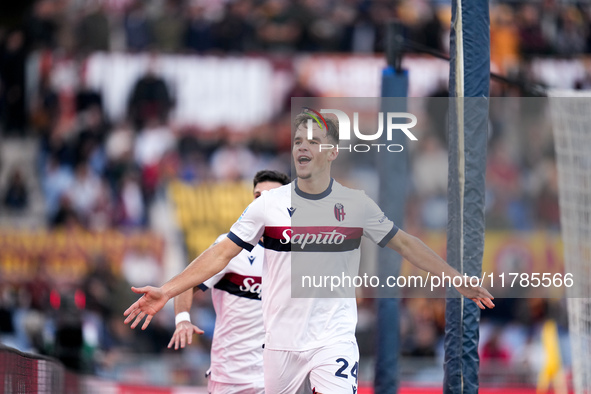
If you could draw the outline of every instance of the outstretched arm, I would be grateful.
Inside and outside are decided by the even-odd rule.
[[[459,272],[447,263],[419,239],[400,230],[399,230],[393,238],[388,242],[387,246],[396,251],[405,259],[414,265],[423,270],[435,275],[439,275],[443,274],[452,278],[458,276],[462,276]],[[494,297],[485,289],[479,286],[471,286],[469,283],[465,283],[461,286],[456,288],[462,295],[473,300],[482,310],[486,307],[493,308],[495,304],[491,301]]]
[[[162,286],[158,287],[147,286],[140,288],[132,287],[132,291],[143,295],[123,313],[126,318],[124,323],[127,324],[133,321],[131,328],[135,328],[145,316],[145,321],[141,329],[146,329],[154,315],[163,308],[167,301],[183,292],[192,288],[202,283],[223,269],[229,262],[233,258],[243,249],[227,238],[226,238],[215,245],[209,248],[194,260],[186,267],[184,271],[171,279]]]

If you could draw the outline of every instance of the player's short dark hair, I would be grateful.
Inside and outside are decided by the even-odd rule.
[[[290,178],[285,174],[281,172],[273,170],[262,170],[257,172],[253,179],[253,187],[256,187],[258,183],[265,182],[276,182],[285,185],[291,182]]]
[[[338,144],[339,139],[338,122],[337,120],[329,117],[323,116],[323,117],[326,122],[327,130],[327,136],[331,143]],[[307,124],[308,119],[311,119],[310,115],[308,111],[304,111],[296,116],[294,120],[294,130],[296,130],[302,125]]]

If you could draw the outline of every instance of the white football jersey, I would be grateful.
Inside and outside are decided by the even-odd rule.
[[[264,255],[263,247],[257,243],[251,252],[244,250],[231,260],[223,270],[199,286],[203,290],[212,289],[212,299],[216,315],[216,320],[211,351],[211,358],[210,379],[223,383],[249,383],[263,380],[263,358],[264,331],[261,300],[261,279]],[[218,240],[226,236],[222,235]]]
[[[359,248],[362,234],[384,247],[399,229],[384,214],[373,200],[362,191],[347,188],[332,180],[324,193],[313,195],[305,193],[297,187],[297,182],[265,192],[248,207],[232,227],[228,237],[241,247],[251,250],[263,235],[265,251],[263,266],[263,316],[265,327],[265,347],[273,350],[302,351],[316,348],[339,341],[355,341],[354,333],[357,320],[356,300],[352,297],[348,298],[291,298],[291,262],[301,257],[321,265],[342,266],[345,271],[358,268],[360,257]]]

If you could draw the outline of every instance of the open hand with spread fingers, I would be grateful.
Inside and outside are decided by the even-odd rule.
[[[160,288],[150,286],[147,286],[139,288],[131,287],[132,291],[138,294],[144,294],[124,312],[124,316],[126,316],[124,323],[127,324],[136,319],[131,325],[132,330],[145,318],[145,321],[141,328],[145,330],[156,313],[161,310],[169,299]]]
[[[480,309],[486,309],[486,307],[493,309],[495,306],[492,301],[493,297],[488,290],[480,286],[472,286],[468,283],[465,283],[461,286],[456,286],[456,289],[465,297],[470,299],[474,301]]]
[[[191,344],[194,333],[200,335],[205,332],[199,328],[188,321],[183,321],[178,323],[171,339],[167,347],[171,349],[174,343],[174,349],[177,350]]]

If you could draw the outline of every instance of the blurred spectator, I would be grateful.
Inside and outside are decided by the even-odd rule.
[[[11,211],[20,212],[24,211],[28,207],[29,201],[29,191],[21,172],[19,169],[14,169],[9,176],[8,182],[3,197],[3,203],[6,208]]]
[[[532,181],[534,189],[534,196],[536,196],[534,206],[534,216],[538,225],[542,228],[548,228],[558,230],[560,227],[560,211],[558,197],[558,177],[556,163],[552,158],[545,158],[539,162],[534,170],[534,178]]]
[[[296,48],[300,50],[309,51],[319,51],[332,52],[346,50],[349,48],[351,29],[357,15],[355,8],[348,4],[344,3],[335,3],[333,7],[328,7],[326,3],[308,0],[300,3],[295,3],[291,8],[289,12],[294,15],[298,24],[301,28],[301,33]]]
[[[15,330],[13,320],[14,296],[9,286],[0,286],[0,341],[3,343],[12,343],[10,341],[14,341],[13,336],[14,338]]]
[[[556,0],[544,0],[541,6],[541,13],[539,23],[544,36],[554,51],[560,44],[558,41],[558,33],[560,28],[559,24],[560,12],[560,6]]]
[[[403,1],[396,8],[397,15],[404,26],[407,38],[419,44],[438,50],[443,49],[440,39],[443,30],[438,17],[434,9],[429,7],[424,1]],[[388,23],[387,19],[385,22]]]
[[[71,200],[67,193],[65,193],[60,196],[59,203],[57,210],[54,216],[50,218],[50,224],[51,228],[79,229],[84,227],[83,226],[82,220],[74,208],[73,208]]]
[[[370,27],[368,30],[366,25],[365,33],[366,49],[370,52],[384,52],[385,48],[386,24],[394,17],[394,13],[387,3],[380,2],[371,2],[368,6],[366,17]],[[400,18],[403,23],[405,22]]]
[[[207,158],[215,148],[216,141],[209,141],[203,136],[198,136],[196,131],[189,129],[181,130],[177,144],[180,163],[179,164],[178,177],[184,181],[190,183],[197,183],[207,178],[209,174],[209,166]],[[210,139],[215,139],[215,136],[210,136]]]
[[[316,31],[318,36],[319,48],[322,51],[334,52],[345,51],[349,48],[349,45],[351,29],[357,15],[356,9],[344,3],[336,3],[336,7],[332,10],[330,19],[324,24],[317,27]]]
[[[139,175],[134,171],[129,171],[124,173],[119,186],[116,199],[117,206],[116,213],[116,224],[125,228],[131,227],[131,228],[143,226],[146,222],[146,210]]]
[[[165,0],[163,10],[155,18],[151,23],[151,28],[153,40],[153,49],[159,52],[172,53],[178,52],[181,48],[183,36],[185,29],[185,19],[180,7],[178,0]]]
[[[591,51],[591,29],[588,28],[586,34],[586,42],[585,53],[590,55]],[[588,26],[591,20],[591,8],[587,7],[588,8],[584,9],[583,15],[586,25]]]
[[[528,212],[523,200],[524,192],[521,186],[522,176],[519,166],[515,162],[514,158],[510,155],[509,150],[504,141],[499,140],[489,148],[488,160],[486,172],[487,192],[487,197],[490,207],[487,213],[487,225],[493,228],[510,228],[510,227],[522,229],[530,227]]]
[[[160,280],[161,270],[157,260],[151,252],[144,246],[137,246],[127,250],[127,251],[123,259],[122,270],[125,280],[134,286],[149,284],[157,284]]]
[[[541,332],[541,341],[544,352],[544,363],[538,379],[537,392],[542,393],[549,392],[550,385],[552,385],[554,393],[561,394],[567,394],[569,391],[561,355],[560,342],[558,327],[554,320],[550,319],[543,324]]]
[[[556,49],[558,54],[563,55],[570,56],[584,52],[586,48],[586,26],[581,13],[575,6],[567,6],[560,15],[561,27],[558,32],[556,37],[557,43]]]
[[[104,255],[98,255],[89,259],[89,268],[83,283],[82,287],[86,296],[86,310],[90,312],[99,314],[103,318],[111,317],[112,309],[111,299],[113,288],[116,279],[108,260]]]
[[[83,53],[91,53],[97,51],[108,51],[110,47],[110,31],[109,20],[104,9],[104,5],[100,2],[92,1],[85,3],[84,15],[79,21],[76,30],[77,48]]]
[[[56,45],[57,22],[56,21],[56,8],[57,4],[52,0],[39,0],[34,3],[31,15],[29,17],[26,22],[26,28],[28,44],[30,50],[45,49],[54,49]]]
[[[60,207],[60,201],[63,195],[71,186],[73,182],[73,173],[69,167],[61,165],[57,158],[54,156],[50,156],[44,169],[42,180],[42,186],[46,207],[47,216],[50,221],[55,217]]]
[[[33,128],[42,138],[42,143],[49,144],[50,135],[58,120],[60,108],[58,95],[51,85],[50,77],[45,73],[41,73],[39,84],[31,100],[30,117],[30,123]]]
[[[486,364],[490,362],[495,362],[495,365],[503,364],[504,365],[508,365],[510,361],[510,353],[504,347],[501,341],[501,336],[502,330],[499,328],[494,328],[492,333],[484,344],[482,348],[481,355],[482,363]]]
[[[87,224],[87,228],[91,231],[106,231],[112,228],[114,224],[114,208],[111,191],[107,182],[101,179],[97,198],[88,215]]]
[[[196,184],[203,180],[207,179],[207,175],[209,172],[209,168],[208,163],[204,156],[198,152],[191,152],[186,155],[185,158],[181,161],[178,175],[179,179],[183,180],[184,182]]]
[[[437,10],[437,16],[440,22],[441,29],[440,46],[442,49],[443,53],[449,54],[450,48],[451,22],[450,24],[452,14],[451,9],[451,5],[440,5]]]
[[[158,179],[157,192],[161,192],[166,196],[166,190],[170,182],[176,180],[180,171],[180,156],[176,149],[168,149],[165,153],[159,162],[158,169]]]
[[[81,128],[78,132],[72,148],[75,155],[73,165],[75,166],[79,163],[88,162],[93,170],[96,174],[102,175],[106,164],[106,160],[103,147],[109,130],[109,125],[105,122],[102,111],[98,105],[93,105],[79,115]]]
[[[25,284],[24,289],[29,298],[29,307],[35,311],[44,312],[50,308],[49,300],[50,291],[53,284],[51,282],[51,277],[48,272],[46,262],[41,258],[35,262],[34,276]]]
[[[520,45],[520,50],[523,55],[527,57],[530,57],[535,54],[547,54],[549,51],[549,46],[539,23],[540,17],[540,12],[536,5],[529,3],[521,5],[518,18]]]
[[[127,302],[132,302],[136,299],[135,294],[129,291],[130,285],[121,275],[115,273],[111,262],[106,256],[99,254],[89,260],[90,267],[83,281],[82,287],[86,297],[85,322],[92,324],[98,335],[97,339],[93,345],[99,349],[111,353],[106,357],[110,358],[122,351],[132,350],[136,341],[135,336],[129,333],[130,329],[124,330],[120,329],[125,326],[120,318],[127,306]],[[110,362],[103,359],[103,362]]]
[[[44,338],[44,331],[46,318],[45,311],[49,308],[46,307],[42,310],[35,309],[21,310],[23,314],[22,323],[22,331],[20,334],[25,336],[28,349],[41,354],[47,354],[47,347],[46,338]],[[49,290],[45,296],[49,299]],[[26,290],[22,291],[26,293]]]
[[[127,155],[133,151],[134,136],[134,132],[130,125],[124,122],[115,127],[106,138],[105,143],[105,153],[108,161],[119,161],[124,159]]]
[[[148,118],[146,126],[138,134],[135,142],[134,151],[135,160],[141,169],[142,173],[142,183],[144,187],[145,195],[150,202],[153,194],[156,190],[159,179],[159,165],[160,161],[167,151],[176,147],[176,140],[174,135],[168,126],[161,124],[154,118]]]
[[[41,164],[44,165],[44,160],[48,157],[54,157],[60,165],[67,167],[72,171],[77,159],[78,154],[74,149],[76,140],[76,134],[70,133],[71,134],[59,132],[56,128],[48,136],[49,140],[42,147],[42,151]]]
[[[407,299],[402,305],[402,315],[403,313],[401,332],[402,337],[401,342],[403,354],[416,357],[430,357],[434,356],[438,340],[442,333],[441,324],[442,314],[444,314],[441,301],[421,298]]]
[[[347,47],[347,49],[354,53],[373,53],[374,51],[376,40],[378,33],[378,27],[371,22],[370,16],[368,10],[360,10],[357,15],[348,33],[350,38]]]
[[[66,368],[79,372],[88,372],[83,351],[83,344],[82,317],[80,299],[81,293],[75,289],[66,288],[59,291],[53,289],[51,297],[55,299],[60,299],[54,305],[56,312],[55,323],[56,327],[53,352],[53,356],[57,358],[63,363]]]
[[[119,194],[123,179],[130,171],[140,171],[133,158],[134,146],[134,132],[130,126],[126,123],[122,123],[114,128],[107,138],[105,145],[105,153],[107,162],[105,168],[104,175],[109,185],[114,197],[115,203],[115,221],[119,221],[119,198],[116,196]]]
[[[216,49],[228,52],[246,52],[255,49],[255,31],[250,17],[252,9],[250,0],[239,0],[234,2],[229,2],[225,4],[225,11],[220,21],[213,26],[214,41]]]
[[[586,60],[585,70],[585,74],[582,78],[578,79],[575,83],[574,89],[579,90],[591,90],[591,62],[588,61],[590,60]]]
[[[519,56],[519,37],[513,10],[509,5],[500,4],[491,9],[491,25],[490,29],[491,61],[499,70],[503,74],[513,71],[518,66]]]
[[[251,173],[256,172],[255,164],[257,160],[254,154],[240,141],[246,137],[238,133],[229,133],[226,144],[215,151],[211,158],[210,167],[216,180],[223,181],[237,181],[252,178]]]
[[[126,172],[138,167],[133,161],[134,139],[134,131],[127,123],[123,122],[114,128],[109,134],[104,145],[106,160],[104,175],[112,191],[116,191],[122,179]]]
[[[211,21],[207,20],[204,15],[204,6],[196,2],[190,4],[188,8],[188,18],[184,35],[184,45],[189,50],[198,53],[206,53],[213,49],[214,45],[212,26]]]
[[[443,229],[447,224],[447,185],[448,157],[447,152],[441,145],[436,137],[427,135],[419,141],[419,148],[414,157],[412,168],[412,178],[417,196],[421,202],[421,221],[424,226],[429,229]]]
[[[297,47],[302,35],[302,29],[301,25],[295,18],[292,12],[289,1],[284,0],[269,0],[262,5],[262,15],[263,19],[257,28],[257,36],[263,49],[271,51],[294,51]],[[240,9],[235,14],[239,15]],[[247,4],[243,0],[242,5]]]
[[[50,308],[49,301],[49,277],[44,264],[36,260],[30,271],[35,275],[25,283],[17,283],[13,285],[4,285],[0,279],[0,343],[15,347],[22,351],[33,352],[47,355],[47,348],[46,344],[47,332],[43,332],[45,327],[46,313]]]
[[[4,98],[3,103],[4,108],[0,108],[0,115],[2,115],[2,127],[8,135],[22,136],[26,133],[25,98],[25,62],[26,58],[25,43],[25,38],[22,30],[17,29],[9,32],[6,38],[4,45],[0,42],[0,83]]]
[[[79,113],[83,112],[92,108],[95,108],[101,112],[101,115],[104,111],[103,106],[103,101],[101,93],[87,84],[87,79],[82,75],[81,75],[82,85],[77,91],[75,99],[76,107],[76,112]],[[81,70],[81,74],[84,73]]]
[[[91,171],[89,164],[85,162],[81,162],[75,167],[74,180],[67,193],[73,208],[77,215],[84,223],[88,224],[88,220],[92,211],[96,208],[101,196],[101,182],[98,176]]]
[[[297,43],[297,47],[292,48],[301,51],[313,51],[318,49],[313,38],[312,27],[316,21],[321,21],[328,18],[328,11],[326,3],[321,1],[307,0],[291,1],[289,12],[301,29],[301,33]],[[261,5],[261,18],[266,18],[268,13],[265,9],[266,5]]]
[[[136,129],[141,129],[144,125],[146,119],[155,119],[161,123],[166,123],[168,119],[168,115],[173,105],[173,101],[168,88],[164,79],[157,75],[157,69],[156,59],[151,57],[146,74],[138,79],[132,88],[128,102],[128,114]]]
[[[148,50],[152,42],[152,38],[149,20],[145,8],[144,1],[139,0],[132,3],[128,8],[124,16],[123,23],[127,50],[135,52]]]
[[[417,30],[414,34],[416,41],[430,48],[436,49],[437,51],[444,52],[443,43],[441,39],[443,32],[443,28],[435,9],[426,12],[424,16],[421,18],[421,22],[416,29]]]

